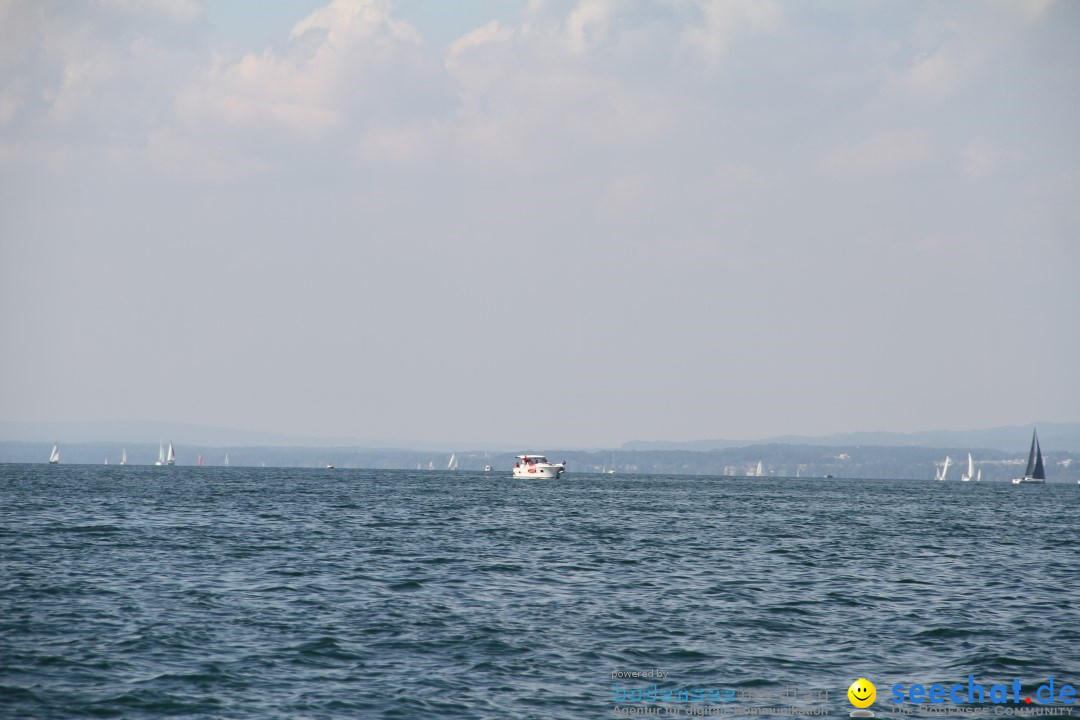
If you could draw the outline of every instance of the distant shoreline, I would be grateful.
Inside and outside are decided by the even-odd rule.
[[[984,482],[1006,482],[1023,470],[1027,453],[963,448],[854,446],[850,447],[771,443],[712,450],[647,450],[591,451],[525,448],[567,463],[569,473],[606,473],[614,464],[616,475],[627,474],[754,477],[760,464],[762,477],[812,477],[904,479],[932,478],[947,454],[954,462],[947,481],[960,481],[960,471],[955,462],[971,451]],[[347,447],[246,446],[224,447],[176,444],[177,466],[196,466],[201,454],[205,466],[224,466],[226,453],[233,467],[325,468],[328,462],[339,468],[446,471],[450,453],[424,450]],[[126,452],[129,466],[153,465],[158,453],[158,443],[91,442],[67,443],[59,442],[62,464],[118,464],[122,452]],[[512,468],[515,453],[459,449],[455,454],[462,471],[482,471],[489,465],[496,473]],[[48,458],[52,442],[0,441],[0,463],[44,463]],[[1060,452],[1043,445],[1050,482],[1075,482],[1080,476],[1080,452]]]

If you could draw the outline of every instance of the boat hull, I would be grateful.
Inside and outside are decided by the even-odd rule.
[[[530,466],[515,467],[513,470],[514,477],[539,479],[556,479],[560,477],[565,468],[561,466],[553,465],[528,465]]]
[[[1012,479],[1012,484],[1016,485],[1027,484],[1045,484],[1045,479],[1040,479],[1028,477],[1021,478],[1016,478]]]

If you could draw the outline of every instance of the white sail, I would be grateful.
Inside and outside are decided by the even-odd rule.
[[[58,447],[58,443],[54,445],[50,454],[49,461],[50,464],[55,464],[59,463],[60,459]]]
[[[943,482],[946,478],[947,472],[951,461],[951,457],[947,456],[946,457],[940,478]]]
[[[175,455],[173,445],[170,440],[166,461],[166,465],[173,465],[175,462]]]
[[[224,461],[224,465],[226,466],[230,466],[230,461],[228,453],[226,453]]]
[[[122,450],[122,455],[120,463],[122,465],[126,465],[127,463],[126,448]]]
[[[159,455],[157,460],[155,464],[159,466],[163,465],[165,461],[165,454],[163,442],[159,440]]]
[[[762,477],[763,475],[763,468],[762,461],[758,461],[758,463],[756,469],[756,476],[758,477]]]
[[[982,481],[981,480],[981,467],[977,472],[976,479],[975,477],[976,482]]]
[[[456,453],[452,453],[451,457],[448,464],[447,469],[452,470],[458,470],[458,464],[456,458]]]
[[[970,451],[968,454],[968,463],[967,470],[966,474],[963,474],[961,480],[964,482],[971,482],[974,478],[973,461]]]

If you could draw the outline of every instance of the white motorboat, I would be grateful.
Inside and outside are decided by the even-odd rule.
[[[524,454],[518,456],[513,469],[513,477],[540,478],[558,479],[565,470],[565,463],[554,464],[549,462],[545,456]]]
[[[1016,485],[1027,484],[1045,484],[1046,480],[1045,470],[1040,445],[1037,438],[1037,432],[1033,432],[1033,437],[1028,461],[1024,475],[1022,477],[1012,479],[1012,484]]]

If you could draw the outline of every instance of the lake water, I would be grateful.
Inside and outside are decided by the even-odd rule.
[[[658,712],[784,715],[787,708],[845,718],[852,709],[846,688],[861,676],[877,685],[876,715],[893,715],[892,686],[968,683],[1019,685],[1023,699],[1054,678],[1055,687],[1080,684],[1080,488],[1064,485],[1034,486],[859,480],[570,475],[559,481],[525,481],[494,473],[230,468],[2,465],[0,477],[0,717],[407,718],[595,718]],[[700,689],[715,701],[652,702],[654,692]],[[974,707],[987,717],[1001,717],[1004,706],[987,702]],[[933,716],[930,705],[907,704],[911,717]],[[1059,717],[1080,716],[1080,707],[1057,703]],[[1022,701],[1007,710],[1049,709]],[[665,677],[622,677],[650,671]]]

